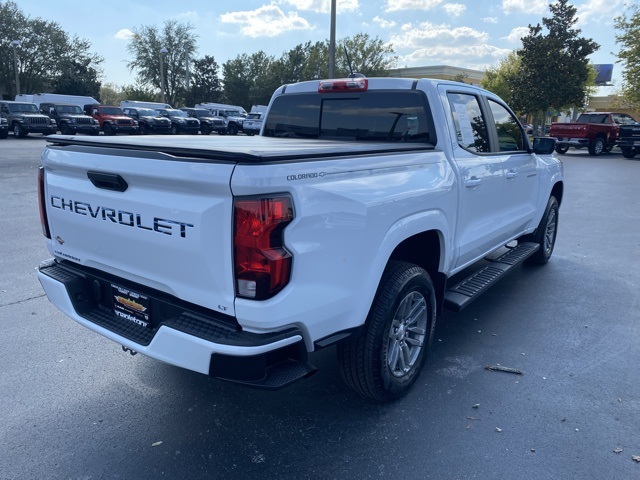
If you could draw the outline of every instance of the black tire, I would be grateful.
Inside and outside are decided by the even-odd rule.
[[[230,135],[237,135],[238,131],[238,129],[237,125],[233,124],[229,124],[228,126],[227,133]]]
[[[520,241],[537,243],[540,247],[533,255],[526,259],[525,263],[542,265],[547,263],[552,255],[556,240],[559,214],[559,206],[556,198],[552,195],[549,199],[540,223],[534,233],[521,237]]]
[[[633,147],[621,147],[620,146],[623,157],[628,159],[632,159],[635,157],[636,153]]]
[[[8,138],[8,128],[5,130],[0,131],[0,139],[4,139]]]
[[[602,154],[606,149],[606,145],[605,141],[603,137],[597,137],[589,144],[588,149],[590,156],[598,156]]]
[[[174,135],[180,134],[179,133],[179,129],[177,125],[173,124],[171,126],[171,134]]]
[[[72,133],[67,124],[66,123],[62,123],[60,126],[60,130],[61,134],[66,135],[71,135]]]
[[[434,287],[427,272],[418,266],[404,262],[390,262],[383,275],[365,324],[364,329],[358,336],[346,340],[337,346],[337,351],[341,375],[346,384],[361,395],[380,402],[389,402],[405,395],[418,377],[422,369],[432,341],[435,327],[436,304]]]
[[[18,123],[14,123],[13,126],[13,133],[16,138],[23,138],[27,136],[27,134],[24,130]]]
[[[211,129],[210,127],[206,125],[202,125],[200,129],[202,135],[210,135],[211,131]]]
[[[112,125],[108,124],[104,124],[103,129],[105,135],[111,136],[116,134],[116,133]]]
[[[570,146],[562,145],[558,145],[555,147],[555,151],[559,154],[564,154],[568,151],[569,147]]]
[[[145,123],[140,123],[139,126],[139,134],[141,135],[145,135],[149,134],[149,128],[147,124]]]

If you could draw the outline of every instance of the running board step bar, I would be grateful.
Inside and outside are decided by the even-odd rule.
[[[490,263],[474,273],[453,287],[446,290],[444,298],[444,308],[458,312],[464,308],[483,293],[491,286],[504,277],[506,273],[521,263],[539,249],[539,244],[527,242],[524,242],[512,247],[508,251],[496,258],[484,258]]]

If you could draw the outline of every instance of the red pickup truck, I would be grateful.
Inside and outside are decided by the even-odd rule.
[[[627,125],[637,123],[632,117],[624,113],[600,112],[582,113],[574,123],[552,123],[548,135],[557,139],[556,152],[560,154],[566,153],[570,147],[580,148],[587,147],[590,155],[596,156],[604,152],[609,152],[617,143],[620,125]]]

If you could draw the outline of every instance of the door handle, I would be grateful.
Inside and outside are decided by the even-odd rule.
[[[465,185],[467,188],[471,188],[479,186],[482,182],[481,179],[476,178],[472,178],[465,181]]]
[[[518,175],[517,171],[513,170],[509,170],[506,174],[506,178],[508,179],[512,179],[517,177]]]

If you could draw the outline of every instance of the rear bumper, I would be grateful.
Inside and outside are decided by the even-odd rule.
[[[557,137],[556,136],[557,140],[556,144],[560,146],[581,147],[587,147],[590,143],[589,139],[585,138],[569,138]]]
[[[263,388],[280,388],[314,373],[315,369],[307,364],[307,353],[301,332],[295,328],[264,334],[258,334],[242,331],[233,317],[224,316],[181,301],[171,296],[107,274],[66,262],[48,261],[39,266],[38,277],[50,301],[73,320],[129,349],[167,363],[218,378]],[[132,321],[126,320],[115,314],[111,290],[114,283],[148,297],[152,318],[146,327]]]

